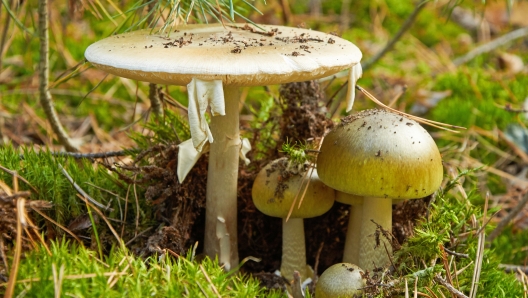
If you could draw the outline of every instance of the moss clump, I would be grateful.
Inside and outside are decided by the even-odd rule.
[[[439,296],[450,296],[449,292],[442,286],[433,282],[434,275],[439,274],[445,278],[447,272],[443,261],[445,257],[456,289],[468,294],[471,288],[478,245],[478,232],[483,222],[488,221],[483,216],[483,210],[469,203],[481,195],[475,192],[468,192],[468,200],[454,195],[449,192],[458,182],[461,177],[469,175],[471,173],[467,171],[461,173],[457,178],[449,182],[445,189],[438,192],[431,206],[428,218],[424,219],[416,228],[415,235],[409,238],[396,255],[398,271],[411,281],[419,274],[418,287],[419,292],[427,292],[426,286]],[[483,249],[482,271],[479,276],[478,297],[522,297],[524,292],[522,284],[516,280],[515,275],[506,273],[499,266],[501,259],[501,254],[492,249]],[[446,253],[445,249],[455,252],[468,257],[456,257]],[[488,232],[493,228],[489,224],[485,227]],[[475,227],[473,222],[477,223]]]
[[[51,256],[42,248],[31,252],[24,258],[20,264],[15,294],[24,293],[24,297],[53,297],[59,290],[64,296],[81,297],[215,297],[255,297],[265,295],[264,291],[256,280],[244,275],[226,273],[216,262],[206,258],[200,263],[194,260],[191,252],[185,257],[180,256],[176,258],[171,255],[157,256],[150,257],[145,260],[131,255],[127,250],[115,249],[103,259],[98,259],[96,253],[84,247],[62,241],[50,243]],[[281,293],[277,292],[266,293],[266,297],[281,297]]]

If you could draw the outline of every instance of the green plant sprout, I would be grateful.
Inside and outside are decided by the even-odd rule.
[[[285,153],[288,157],[289,160],[295,164],[299,165],[303,164],[307,162],[313,163],[314,159],[314,155],[308,154],[314,151],[311,146],[307,142],[303,143],[299,142],[292,143],[288,141],[282,145],[281,151],[280,149],[279,152]]]

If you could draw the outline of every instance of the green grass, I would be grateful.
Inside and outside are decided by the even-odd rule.
[[[265,292],[255,279],[239,274],[226,273],[216,262],[206,258],[200,262],[194,261],[194,257],[191,252],[185,257],[181,256],[176,258],[169,254],[162,256],[154,256],[144,259],[133,256],[130,252],[114,248],[104,259],[99,259],[95,252],[78,245],[63,241],[50,243],[51,256],[42,247],[27,254],[20,266],[18,276],[15,295],[20,295],[24,297],[52,297],[60,292],[62,297],[198,297],[265,297],[284,297],[280,292]]]

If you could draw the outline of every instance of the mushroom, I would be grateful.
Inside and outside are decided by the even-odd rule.
[[[266,215],[282,218],[283,228],[282,258],[280,271],[283,277],[292,280],[294,271],[298,271],[304,281],[311,273],[306,264],[304,224],[303,218],[309,218],[319,216],[327,212],[333,205],[335,198],[335,191],[321,182],[318,177],[316,170],[307,163],[299,165],[291,164],[287,158],[280,158],[266,165],[258,174],[253,184],[252,193],[253,201],[257,209]],[[302,203],[298,208],[299,202],[304,192]],[[286,218],[291,210],[290,218]],[[307,189],[305,188],[309,178]]]
[[[366,279],[363,277],[364,271],[356,265],[349,263],[339,263],[331,266],[325,270],[318,280],[315,289],[315,298],[358,297],[362,297],[363,292],[362,288],[366,286]]]
[[[241,145],[239,133],[239,110],[240,86],[259,86],[317,79],[351,68],[347,106],[352,106],[355,84],[361,73],[361,51],[348,41],[332,35],[307,29],[262,25],[255,27],[245,24],[226,25],[216,24],[211,25],[184,25],[169,34],[150,34],[153,30],[143,30],[110,36],[89,46],[85,53],[86,59],[102,70],[122,77],[159,84],[187,85],[189,97],[189,121],[191,128],[192,142],[198,156],[206,144],[210,143],[209,165],[206,198],[206,219],[204,251],[210,257],[217,257],[227,270],[238,266],[237,232],[237,185],[239,152]],[[204,115],[209,105],[211,112],[210,130]],[[185,159],[191,162],[198,159],[192,156]]]
[[[387,265],[389,260],[386,249],[391,253],[391,245],[385,242],[383,238],[376,234],[377,226],[371,222],[372,220],[390,233],[392,229],[392,199],[411,199],[420,198],[430,195],[440,186],[443,176],[443,171],[440,153],[432,137],[416,122],[401,115],[383,110],[374,109],[364,111],[344,118],[338,126],[326,136],[321,146],[317,161],[317,167],[320,178],[327,185],[337,190],[363,197],[362,221],[359,258],[359,267],[370,270],[374,268]]]

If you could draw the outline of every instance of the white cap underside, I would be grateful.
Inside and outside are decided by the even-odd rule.
[[[180,26],[178,32],[172,32],[170,36],[157,34],[149,35],[149,30],[144,30],[112,36],[97,42],[88,47],[85,53],[86,59],[98,67],[110,73],[128,78],[157,83],[183,85],[188,84],[193,77],[205,80],[221,80],[225,85],[250,86],[276,84],[320,78],[351,67],[361,60],[361,52],[355,45],[344,39],[325,33],[303,29],[278,26],[259,25],[269,32],[276,30],[275,36],[270,36],[254,33],[257,29],[250,30],[239,23],[225,28],[220,25],[194,25]]]

